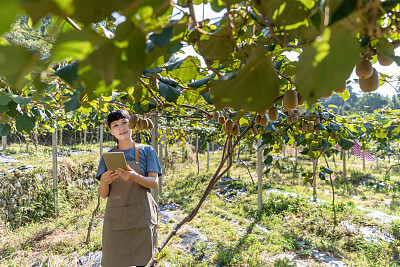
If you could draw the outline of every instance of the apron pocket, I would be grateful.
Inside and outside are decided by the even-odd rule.
[[[137,228],[145,227],[149,226],[149,220],[146,215],[146,207],[143,203],[124,207],[108,207],[107,214],[108,219],[110,223],[111,230],[127,230]]]

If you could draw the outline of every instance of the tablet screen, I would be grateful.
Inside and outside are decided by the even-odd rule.
[[[103,155],[108,171],[109,170],[115,171],[118,168],[122,168],[127,169],[127,165],[124,154],[123,152],[104,152]]]

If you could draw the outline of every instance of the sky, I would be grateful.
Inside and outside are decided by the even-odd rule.
[[[209,4],[205,4],[204,7],[204,14],[202,6],[195,6],[195,15],[197,20],[200,21],[204,19],[209,19],[216,20],[221,18],[224,14],[226,12],[225,9],[218,13],[214,12]],[[400,74],[400,67],[395,63],[393,63],[389,66],[382,66],[378,63],[372,65],[379,73],[383,73],[392,76]],[[397,93],[393,87],[397,87],[397,81],[389,83],[385,83],[381,86],[380,86],[376,92],[378,92],[383,95],[390,97]],[[297,60],[299,54],[295,52],[285,52],[285,55],[292,61],[297,61]],[[186,54],[181,56],[193,55],[198,56],[191,46],[189,46],[183,49]],[[352,83],[352,88],[357,92],[362,93],[358,83]],[[173,12],[173,16],[172,19],[178,19],[182,16],[177,14],[180,12],[175,8]],[[355,73],[355,68],[349,78],[350,79],[358,79],[358,77]],[[396,56],[400,56],[400,47],[394,51]],[[205,66],[204,60],[200,59],[202,66]],[[189,9],[185,7],[184,11],[189,13]]]

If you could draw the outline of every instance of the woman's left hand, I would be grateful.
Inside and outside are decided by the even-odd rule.
[[[135,177],[139,174],[128,166],[127,165],[128,170],[121,168],[116,169],[116,173],[125,181],[134,180],[134,176]]]

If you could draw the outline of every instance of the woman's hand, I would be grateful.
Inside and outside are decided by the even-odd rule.
[[[108,171],[102,174],[100,179],[106,184],[108,185],[109,184],[114,180],[117,178],[118,178],[118,176],[117,172],[113,171]]]
[[[122,168],[120,168],[116,169],[116,173],[124,180],[127,181],[131,180],[134,181],[135,179],[135,177],[139,176],[139,174],[128,166],[127,167],[128,169],[126,170]]]

